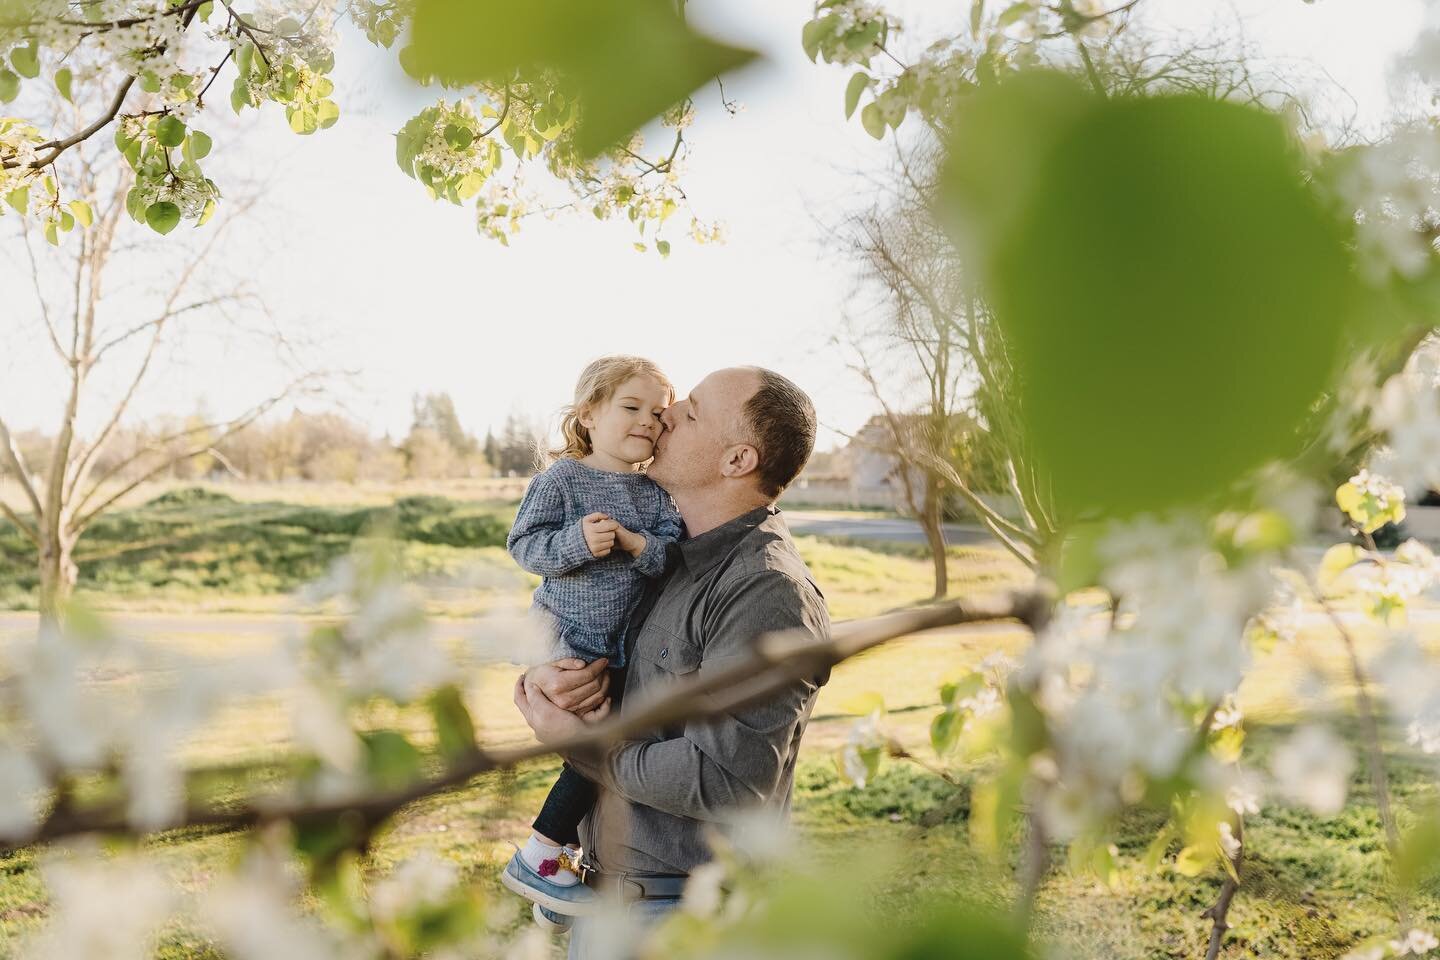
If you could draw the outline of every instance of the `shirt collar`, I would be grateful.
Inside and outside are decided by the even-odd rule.
[[[767,505],[738,516],[715,528],[697,536],[678,542],[679,552],[692,579],[700,577],[731,553],[736,544],[747,534],[769,518],[778,514],[780,510],[772,505]]]

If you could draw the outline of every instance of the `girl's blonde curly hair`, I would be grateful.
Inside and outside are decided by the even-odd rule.
[[[562,409],[561,420],[562,445],[549,451],[551,461],[565,457],[578,458],[590,455],[593,451],[588,429],[580,421],[581,417],[603,404],[613,396],[616,389],[632,377],[647,376],[661,384],[667,392],[667,404],[673,403],[675,395],[674,387],[656,364],[645,358],[626,355],[615,355],[598,358],[587,365],[578,379],[573,402]]]

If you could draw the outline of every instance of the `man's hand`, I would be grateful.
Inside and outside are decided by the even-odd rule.
[[[643,552],[647,544],[647,539],[643,534],[632,532],[617,522],[615,531],[616,537],[616,543],[622,551],[637,557]]]
[[[567,739],[583,733],[587,725],[608,716],[610,700],[606,699],[599,706],[582,717],[561,708],[551,702],[537,686],[528,682],[523,674],[517,678],[513,696],[515,704],[539,741],[547,744]]]
[[[606,514],[597,512],[587,515],[580,521],[585,541],[592,555],[597,558],[604,558],[612,552],[620,525]]]
[[[587,665],[579,658],[567,658],[530,668],[523,676],[528,683],[538,688],[551,703],[563,710],[579,713],[584,713],[595,709],[605,700],[609,685],[608,659],[600,658]]]

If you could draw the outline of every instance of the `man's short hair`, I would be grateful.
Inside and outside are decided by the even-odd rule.
[[[758,475],[762,492],[773,498],[778,497],[787,485],[795,479],[812,454],[816,437],[817,421],[814,406],[807,394],[787,378],[767,369],[753,368],[761,383],[744,405],[743,413],[759,458]]]

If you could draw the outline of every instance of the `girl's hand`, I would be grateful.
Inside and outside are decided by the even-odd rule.
[[[616,530],[617,544],[621,550],[637,557],[644,551],[647,542],[645,536],[631,531],[616,522]]]
[[[586,516],[580,521],[584,538],[593,557],[600,558],[608,556],[612,551],[616,543],[617,531],[624,529],[606,514],[597,512]]]

